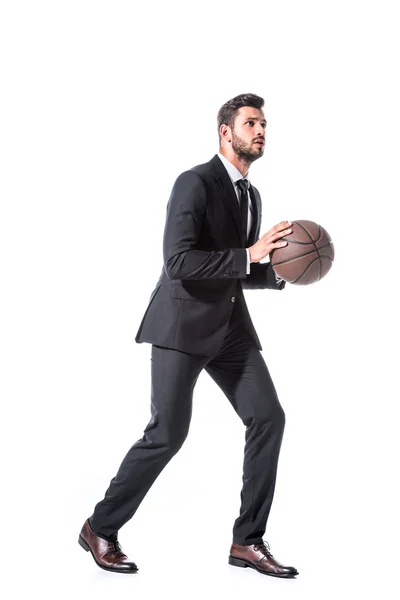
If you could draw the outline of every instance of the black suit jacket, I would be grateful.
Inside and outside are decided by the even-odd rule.
[[[163,266],[160,278],[150,298],[149,304],[135,338],[137,343],[146,342],[198,355],[212,356],[221,346],[226,334],[233,307],[237,303],[239,318],[259,349],[262,348],[249,314],[242,289],[284,289],[285,281],[277,283],[270,263],[251,263],[250,275],[246,275],[246,247],[251,246],[259,239],[262,211],[260,194],[255,187],[250,186],[250,195],[253,207],[253,224],[247,244],[241,233],[239,205],[234,187],[227,171],[219,157],[215,155],[210,161],[196,166],[182,173],[175,182],[168,202],[163,242]]]

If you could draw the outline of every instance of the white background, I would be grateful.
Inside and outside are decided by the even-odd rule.
[[[11,583],[7,597],[41,594],[45,598],[172,597],[253,597],[259,593],[275,598],[397,597],[399,556],[398,485],[398,294],[399,110],[399,24],[395,2],[320,1],[187,2],[21,1],[1,1],[0,24],[1,78],[1,379],[3,411],[1,544],[4,587]],[[268,124],[265,156],[251,167],[250,178],[263,197],[263,233],[282,219],[310,219],[323,225],[333,238],[336,260],[327,278],[310,287],[288,286],[283,292],[246,290],[246,298],[287,419],[275,495],[266,535],[276,559],[299,568],[297,580],[284,581],[227,565],[233,523],[239,509],[244,428],[225,397],[204,372],[195,388],[193,418],[187,442],[154,484],[134,518],[119,532],[123,550],[139,565],[139,574],[127,578],[100,570],[77,543],[80,528],[107,487],[129,447],[140,438],[150,416],[150,345],[137,345],[133,340],[162,266],[162,237],[166,206],[174,180],[184,170],[208,160],[218,151],[216,117],[220,105],[235,95],[250,92],[263,96]]]

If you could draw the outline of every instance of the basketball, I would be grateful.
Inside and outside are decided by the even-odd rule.
[[[293,232],[279,239],[288,242],[286,246],[274,249],[270,254],[270,262],[276,274],[286,282],[299,285],[309,285],[322,279],[330,271],[334,258],[334,246],[328,232],[320,225],[312,221],[304,220],[292,221],[291,228]]]

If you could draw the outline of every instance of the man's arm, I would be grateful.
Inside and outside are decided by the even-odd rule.
[[[250,273],[245,280],[242,280],[242,285],[243,289],[270,289],[283,290],[286,284],[285,281],[277,277],[270,263],[271,262],[262,263],[259,262],[250,264]]]
[[[196,249],[207,205],[206,190],[202,178],[195,171],[185,171],[175,181],[167,207],[166,221],[163,240],[163,253],[164,265],[167,276],[171,279],[202,279],[206,278],[219,279],[246,279],[246,270],[247,254],[245,248],[237,248],[220,251],[204,251]]]

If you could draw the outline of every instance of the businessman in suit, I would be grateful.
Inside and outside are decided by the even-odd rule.
[[[243,289],[283,289],[286,283],[276,277],[270,263],[261,261],[274,249],[288,244],[280,238],[291,233],[290,221],[283,221],[259,238],[262,210],[260,194],[250,182],[248,174],[250,165],[264,154],[266,122],[262,108],[265,100],[253,94],[242,94],[226,102],[218,112],[219,152],[211,160],[185,171],[176,178],[168,203],[163,241],[163,268],[136,336],[136,341],[151,343],[151,418],[144,431],[143,437],[131,447],[102,499],[82,527],[78,541],[85,550],[90,551],[98,566],[115,572],[134,573],[139,569],[123,552],[117,538],[118,530],[134,515],[144,497],[162,470],[181,447],[187,435],[191,417],[193,391],[200,373],[204,368],[222,390],[245,425],[245,441],[240,513],[234,524],[229,559],[230,565],[255,568],[260,573],[281,577],[293,577],[299,573],[294,567],[284,566],[275,559],[263,538],[273,498],[280,449],[285,423],[285,416],[267,367],[261,354],[262,348],[246,305]]]

